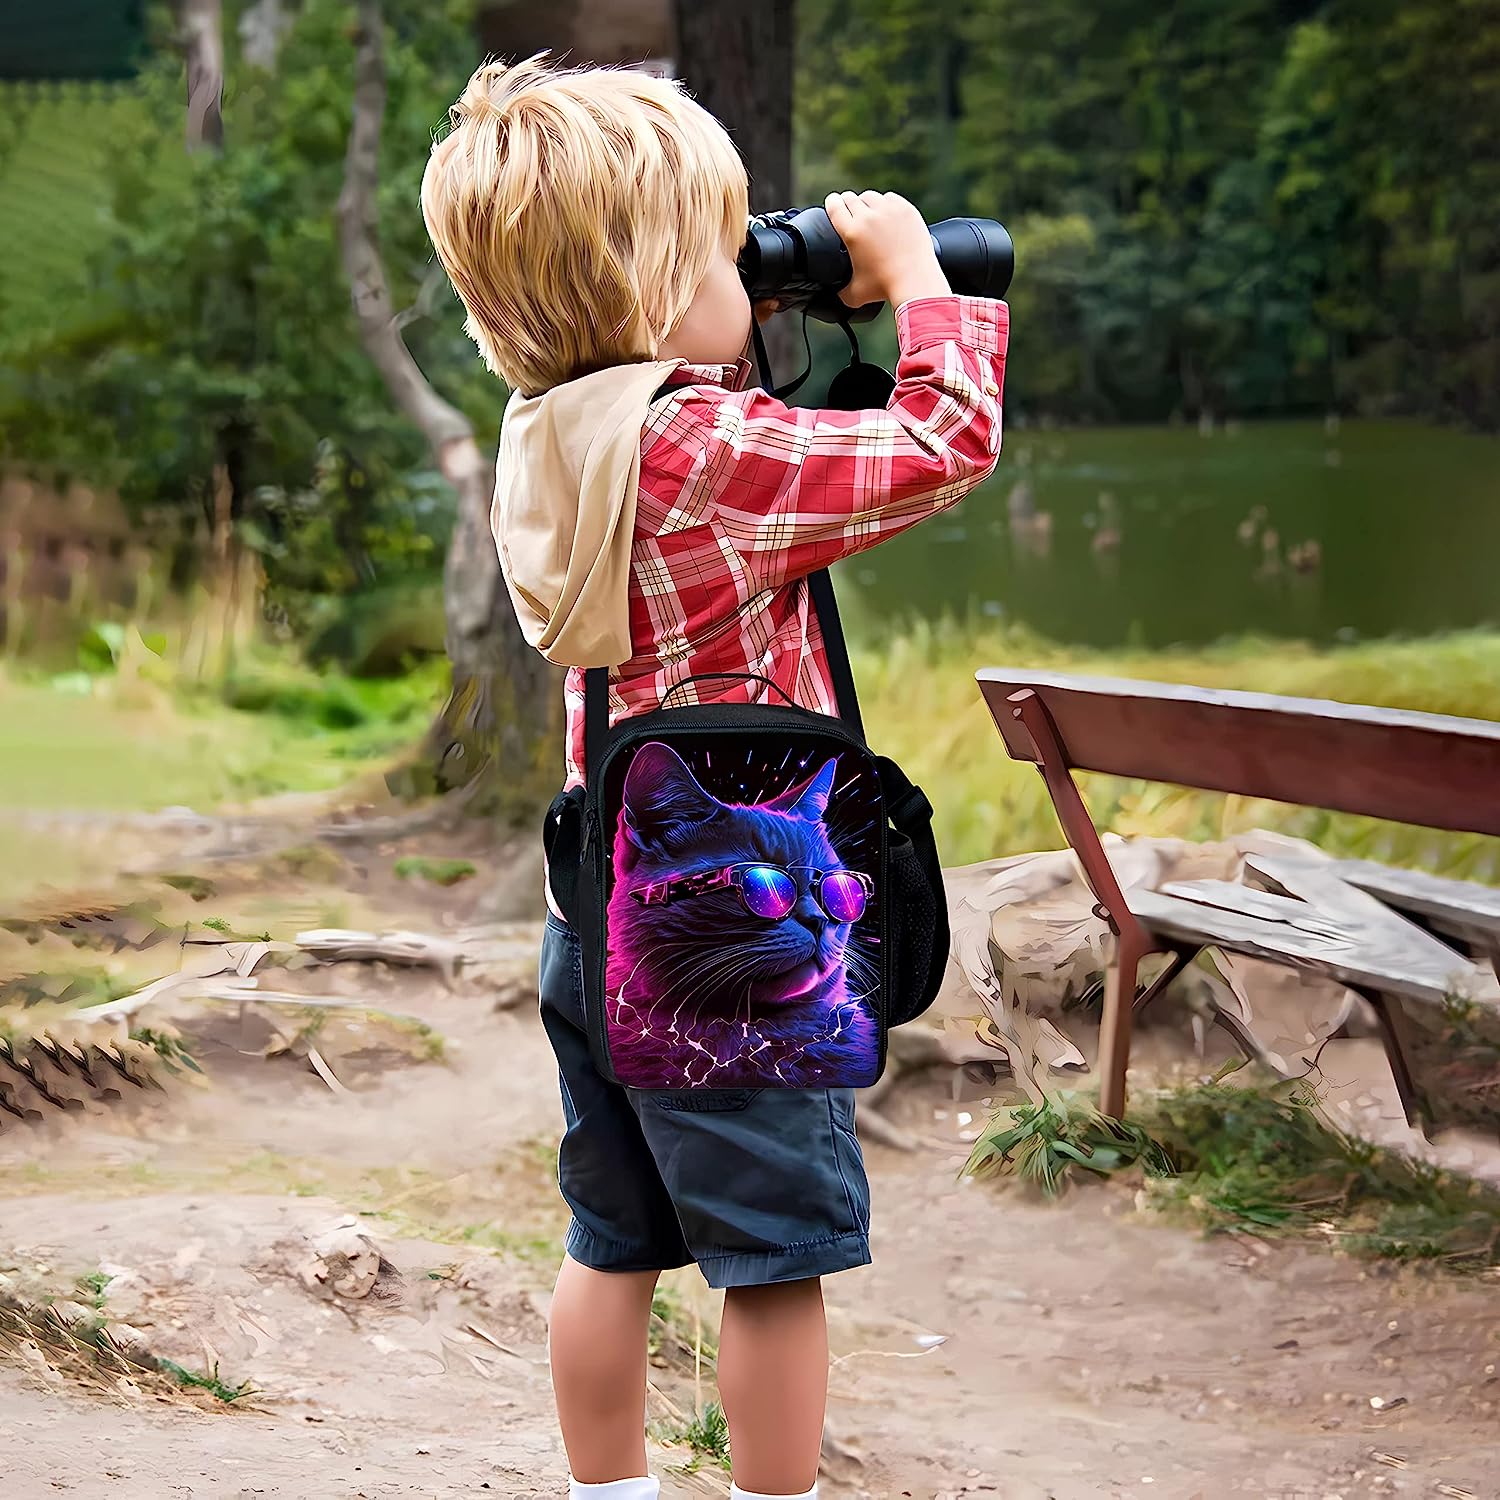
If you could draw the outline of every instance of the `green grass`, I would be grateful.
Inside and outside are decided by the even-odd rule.
[[[1368,1259],[1432,1262],[1458,1271],[1491,1272],[1500,1266],[1500,1191],[1343,1133],[1320,1106],[1315,1091],[1303,1081],[1243,1087],[1223,1080],[1168,1091],[1139,1100],[1125,1125],[1103,1119],[1085,1098],[1059,1094],[1045,1105],[998,1110],[976,1143],[965,1170],[980,1175],[1014,1176],[1054,1198],[1080,1173],[1103,1175],[1130,1168],[1144,1169],[1146,1203],[1156,1212],[1214,1233],[1233,1230],[1262,1236],[1315,1239]]]
[[[935,805],[939,847],[945,863],[953,865],[1063,844],[1050,802],[1034,767],[1009,760],[975,686],[974,673],[981,666],[1007,666],[1138,678],[1335,700],[1500,720],[1500,632],[1473,632],[1415,641],[1388,641],[1324,650],[1287,642],[1243,641],[1205,650],[1156,652],[1094,652],[1056,646],[1019,629],[977,621],[912,625],[895,634],[861,642],[852,654],[870,739],[927,789]],[[1098,826],[1120,833],[1218,839],[1259,826],[1305,837],[1341,856],[1362,857],[1500,884],[1500,840],[1404,827],[1371,819],[1087,775],[1080,780]]]
[[[520,1260],[544,1266],[553,1266],[561,1260],[561,1244],[556,1238],[545,1234],[525,1234],[508,1231],[490,1222],[468,1224],[455,1234],[451,1231],[439,1231],[428,1236],[442,1242],[468,1244],[499,1252]]]
[[[131,682],[100,675],[83,694],[56,690],[51,678],[21,666],[0,667],[0,810],[24,810],[33,822],[0,817],[0,911],[11,909],[43,887],[80,887],[98,879],[101,852],[98,837],[85,826],[77,837],[61,837],[44,819],[49,810],[120,815],[184,805],[198,812],[282,793],[336,791],[360,772],[384,767],[417,742],[446,695],[446,664],[436,663],[395,681],[363,682],[298,666],[288,654],[255,656],[223,692],[175,682],[166,668],[163,682]]]
[[[137,982],[129,975],[86,966],[80,966],[61,973],[26,973],[0,982],[0,1006],[23,1008],[42,1005],[51,1005],[81,1008],[117,1000],[133,992]],[[5,1035],[4,1022],[0,1019],[0,1038]]]
[[[165,1032],[146,1027],[136,1027],[129,1032],[130,1038],[152,1048],[169,1071],[174,1075],[179,1074],[185,1069],[200,1074],[203,1070],[179,1036],[172,1032]]]
[[[1073,1173],[1083,1171],[1102,1176],[1139,1163],[1147,1172],[1159,1175],[1171,1172],[1173,1163],[1163,1147],[1137,1125],[1104,1117],[1090,1100],[1076,1093],[1060,1092],[1039,1105],[1020,1105],[1001,1112],[976,1143],[964,1171],[977,1176],[1008,1174],[1040,1188],[1047,1196],[1056,1196]]]
[[[472,862],[464,859],[434,858],[413,855],[399,858],[394,865],[395,874],[402,879],[420,878],[441,886],[451,886],[474,875],[477,869]]]
[[[667,1361],[680,1360],[700,1369],[712,1370],[716,1366],[718,1354],[717,1339],[705,1329],[701,1315],[685,1304],[679,1292],[671,1286],[659,1284],[654,1291],[648,1328],[648,1353]]]
[[[1247,1089],[1223,1084],[1165,1092],[1139,1110],[1139,1123],[1161,1142],[1178,1167],[1177,1176],[1148,1184],[1148,1198],[1160,1209],[1192,1219],[1210,1229],[1240,1228],[1267,1235],[1318,1236],[1360,1256],[1390,1260],[1435,1262],[1457,1270],[1488,1271],[1500,1265],[1500,1191],[1343,1133],[1318,1105],[1315,1093],[1303,1082]]]
[[[208,1372],[192,1371],[170,1360],[160,1359],[159,1368],[185,1388],[205,1390],[223,1403],[232,1404],[255,1392],[255,1387],[247,1381],[235,1386],[230,1386],[220,1378],[218,1364]]]
[[[100,1269],[79,1278],[76,1284],[80,1299],[84,1300],[97,1311],[102,1311],[106,1303],[108,1286],[114,1277]]]
[[[129,812],[185,804],[201,811],[217,804],[285,792],[328,790],[342,785],[356,769],[394,755],[415,741],[444,700],[447,668],[440,663],[391,681],[361,681],[299,666],[287,655],[266,654],[245,665],[219,691],[172,682],[137,684],[96,677],[88,694],[57,691],[45,675],[14,669],[0,675],[0,786],[7,806]]]
[[[0,798],[9,807],[126,811],[185,804],[199,810],[276,793],[336,790],[358,772],[391,764],[417,743],[446,694],[446,664],[434,661],[399,679],[367,680],[305,666],[291,652],[260,649],[245,657],[220,690],[175,683],[168,650],[160,682],[133,684],[97,676],[87,694],[58,691],[44,675],[14,668],[0,675]],[[1287,642],[1244,641],[1201,651],[1097,652],[1057,646],[1017,628],[978,620],[910,625],[860,642],[853,653],[871,739],[926,787],[936,807],[939,846],[946,864],[958,864],[1062,844],[1050,803],[1035,769],[1008,759],[978,694],[973,674],[980,665],[1007,665],[1238,688],[1500,719],[1500,632],[1471,632],[1417,641],[1391,641],[1324,650]],[[1261,825],[1306,838],[1334,852],[1500,884],[1500,840],[1408,828],[1365,818],[1087,775],[1082,782],[1098,825],[1120,833],[1217,839]],[[41,883],[77,884],[98,864],[72,841],[9,826],[0,856],[0,900]],[[415,860],[397,872],[445,882],[465,875],[465,861]]]
[[[710,1402],[687,1422],[659,1423],[653,1426],[652,1435],[663,1443],[689,1447],[691,1456],[686,1463],[676,1467],[683,1473],[693,1473],[705,1466],[715,1467],[727,1472],[730,1468],[728,1423],[719,1402]]]

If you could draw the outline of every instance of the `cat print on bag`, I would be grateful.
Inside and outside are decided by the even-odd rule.
[[[705,789],[704,780],[726,791],[725,774],[704,751],[697,776],[680,753],[662,742],[648,742],[637,749],[625,773],[613,846],[613,888],[608,901],[605,1011],[611,1057],[621,1079],[640,1088],[819,1086],[876,1077],[878,1038],[871,1002],[880,980],[877,897],[872,877],[839,857],[831,826],[842,826],[842,843],[869,851],[872,841],[861,820],[864,787],[839,786],[839,757],[825,754],[772,771],[748,758],[726,788],[753,796],[764,783],[792,786],[758,800],[728,801]]]

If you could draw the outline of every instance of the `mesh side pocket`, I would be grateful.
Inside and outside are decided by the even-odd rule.
[[[887,895],[889,902],[889,933],[892,946],[890,970],[890,993],[887,997],[887,1025],[894,1026],[909,1022],[927,1010],[936,997],[947,955],[937,953],[938,899],[909,838],[893,829],[888,838]]]

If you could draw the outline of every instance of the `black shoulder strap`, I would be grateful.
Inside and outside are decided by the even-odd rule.
[[[597,764],[603,743],[609,728],[609,669],[604,667],[586,669],[585,676],[584,764],[582,768],[586,781],[591,773],[591,768]]]
[[[809,576],[808,583],[812,605],[820,626],[839,717],[858,738],[864,739],[862,718],[831,577],[826,568]],[[598,757],[609,727],[609,670],[603,667],[586,669],[585,676],[584,773],[587,778]],[[759,674],[747,672],[743,674],[726,673],[709,675],[754,678]]]
[[[845,639],[830,573],[825,568],[809,576],[808,582],[812,603],[821,629],[839,716],[860,739],[864,738],[863,725]]]

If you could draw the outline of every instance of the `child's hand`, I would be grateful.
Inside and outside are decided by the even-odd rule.
[[[916,298],[948,296],[952,292],[939,266],[928,229],[918,208],[897,194],[868,191],[831,193],[824,202],[830,221],[849,251],[853,272],[850,282],[840,293],[841,300],[851,308],[886,300],[895,308]]]

